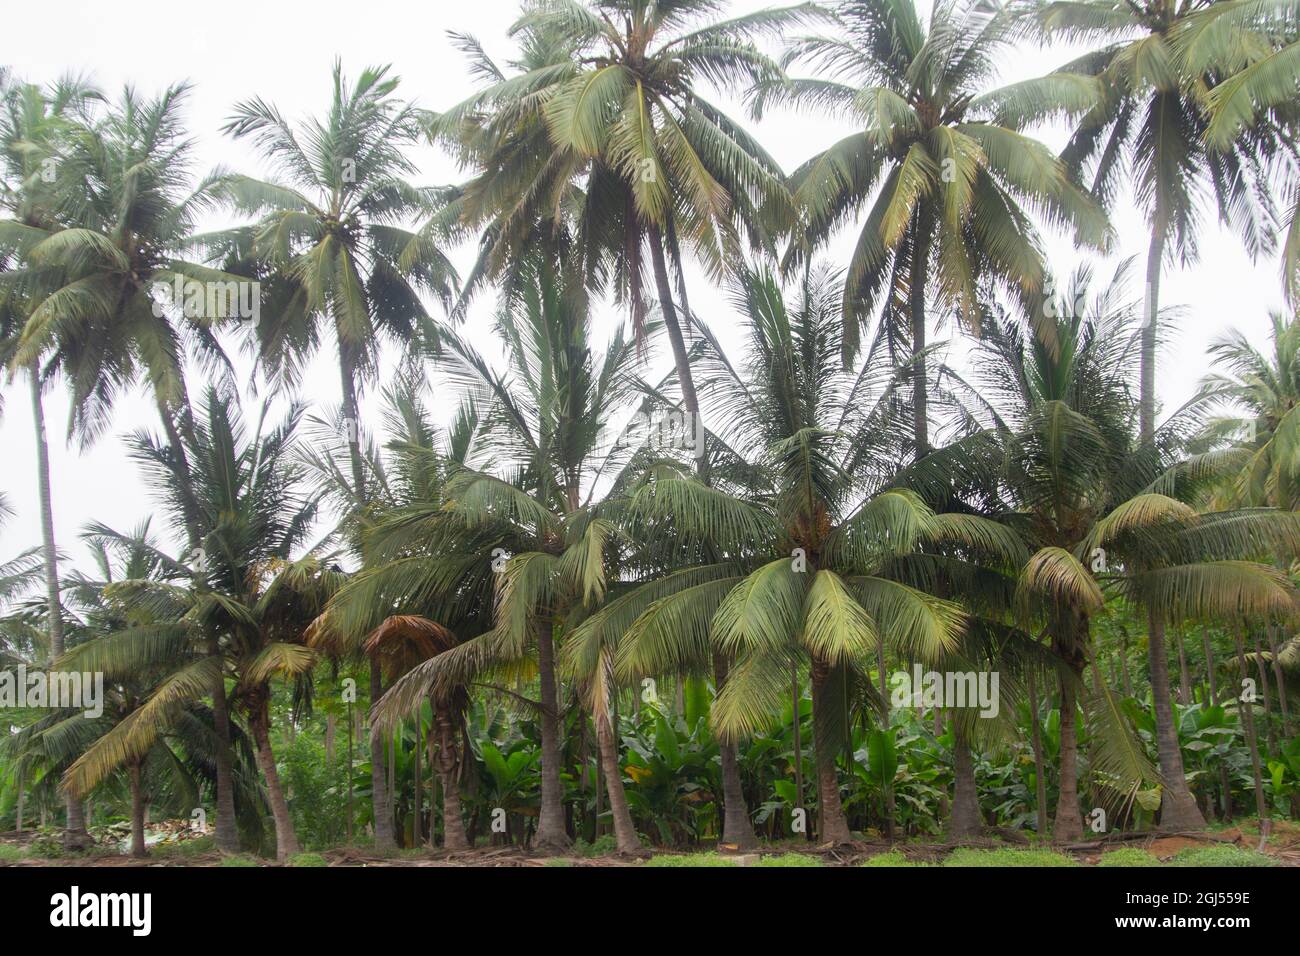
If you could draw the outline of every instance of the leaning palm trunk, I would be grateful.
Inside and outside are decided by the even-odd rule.
[[[540,690],[542,762],[541,771],[541,803],[538,827],[535,838],[536,846],[546,849],[563,849],[569,845],[563,803],[563,791],[560,776],[561,747],[560,743],[559,708],[554,656],[553,628],[551,620],[540,620],[537,626],[538,670]]]
[[[64,636],[52,508],[51,479],[47,438],[38,364],[34,363],[29,367],[32,406],[37,448],[38,489],[43,542],[44,575],[46,587],[49,658],[52,663],[62,657],[64,650]],[[70,795],[65,795],[67,826],[63,838],[64,846],[69,849],[83,849],[91,845],[80,803]]]
[[[618,852],[629,855],[637,853],[641,847],[630,813],[622,778],[622,772],[618,757],[618,749],[612,722],[612,714],[597,714],[595,719],[601,763],[608,793]]]
[[[142,782],[141,764],[139,760],[129,763],[129,774],[132,812],[131,813],[131,856],[138,858],[143,858],[147,856],[144,827],[145,823],[145,803]]]
[[[469,847],[464,824],[460,800],[459,767],[458,753],[453,724],[445,708],[434,707],[438,738],[438,771],[442,782],[444,835],[444,848],[448,850],[463,850]]]
[[[250,717],[254,738],[256,759],[266,785],[276,831],[277,859],[283,862],[300,850],[276,765],[269,734],[269,703],[264,697],[255,704]]]
[[[814,656],[811,669],[815,757],[817,771],[820,835],[821,842],[838,845],[852,842],[852,836],[843,812],[835,763],[835,748],[829,739],[825,724],[827,714],[834,708],[827,698],[827,683],[831,669],[826,662]]]
[[[948,836],[952,839],[966,839],[978,836],[982,828],[982,819],[979,807],[973,757],[967,731],[960,715],[954,714],[953,726],[954,730],[954,792]]]
[[[1187,786],[1174,719],[1170,690],[1164,628],[1164,622],[1152,611],[1149,615],[1149,635],[1148,648],[1151,684],[1156,721],[1158,756],[1163,786],[1160,815],[1162,827],[1180,830],[1204,829],[1205,820]]]

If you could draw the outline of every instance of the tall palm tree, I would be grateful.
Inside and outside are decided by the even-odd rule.
[[[532,0],[510,32],[525,39],[524,73],[509,77],[465,37],[486,88],[432,120],[431,134],[486,170],[467,187],[463,208],[470,225],[492,224],[492,243],[513,249],[538,219],[554,219],[562,212],[576,216],[588,259],[588,281],[594,284],[604,274],[598,265],[613,260],[620,294],[631,307],[636,330],[643,324],[643,257],[648,245],[657,296],[672,347],[685,407],[693,416],[699,412],[669,260],[681,271],[680,242],[686,242],[713,278],[727,274],[744,232],[756,247],[769,249],[781,224],[775,212],[788,207],[780,168],[749,134],[702,95],[701,79],[731,90],[780,76],[780,68],[753,43],[754,38],[809,18],[813,4],[767,10],[720,21],[712,20],[722,5],[716,0],[687,0],[670,4],[609,0]],[[574,195],[573,183],[581,177],[585,186]]]
[[[1081,118],[1061,158],[1073,172],[1088,172],[1091,194],[1108,206],[1114,202],[1123,176],[1133,183],[1135,198],[1150,224],[1140,378],[1140,438],[1152,442],[1156,428],[1156,373],[1160,280],[1165,265],[1174,258],[1188,263],[1196,258],[1201,195],[1212,195],[1220,218],[1237,230],[1251,255],[1269,251],[1273,242],[1268,162],[1288,147],[1275,124],[1265,123],[1243,130],[1232,123],[1232,135],[1218,138],[1212,149],[1207,139],[1207,96],[1223,75],[1220,59],[1227,48],[1231,59],[1257,57],[1261,44],[1268,49],[1267,36],[1235,22],[1235,32],[1202,30],[1212,22],[1226,29],[1232,20],[1217,18],[1218,8],[1241,6],[1231,0],[1133,0],[1053,0],[1036,5],[1025,21],[1037,25],[1046,37],[1088,43],[1094,47],[1052,76],[1094,76],[1100,81],[1103,98]]]
[[[294,387],[306,360],[317,350],[325,329],[336,347],[350,457],[354,510],[364,510],[368,499],[358,407],[358,389],[376,376],[379,344],[386,338],[409,348],[415,343],[436,341],[437,333],[421,295],[433,295],[448,305],[458,280],[453,267],[427,232],[409,228],[436,211],[439,191],[414,187],[407,179],[417,170],[405,151],[420,136],[419,113],[395,97],[399,81],[386,66],[367,69],[350,86],[338,62],[333,71],[331,104],[327,115],[295,129],[273,105],[259,98],[238,105],[225,131],[237,138],[250,138],[285,178],[283,185],[230,174],[221,180],[221,194],[240,210],[262,217],[257,226],[214,237],[214,248],[224,250],[229,259],[268,277],[270,308],[254,330],[259,358],[278,381]],[[382,740],[371,735],[372,779],[377,846],[394,846]],[[371,668],[371,698],[378,700],[383,684],[378,668]]]
[[[87,106],[99,95],[80,80],[66,79],[45,90],[33,84],[0,86],[0,206],[15,223],[38,230],[54,229],[66,215],[59,186],[66,185],[66,177],[60,177],[60,140],[68,135],[76,121],[85,119]],[[60,598],[58,555],[55,541],[48,444],[43,401],[43,387],[57,370],[56,362],[42,369],[40,358],[33,358],[27,365],[36,442],[38,496],[42,531],[51,661],[64,653],[63,614]],[[0,286],[0,326],[0,358],[11,371],[23,327],[53,276],[34,276],[21,268],[21,243],[0,250],[0,270],[5,270],[11,259],[18,270],[18,281]],[[83,848],[89,844],[80,803],[70,799],[66,805],[68,816],[65,844]]]
[[[785,265],[801,262],[870,201],[845,278],[845,358],[859,348],[859,328],[878,309],[885,320],[894,350],[913,354],[912,401],[916,456],[929,451],[927,339],[932,313],[952,311],[973,327],[981,284],[996,283],[1027,300],[1042,289],[1045,276],[1041,240],[1029,216],[1032,211],[1072,230],[1077,243],[1101,248],[1109,241],[1105,215],[1073,182],[1064,165],[1024,129],[1048,117],[1087,110],[1098,98],[1095,82],[1074,76],[1050,76],[999,87],[992,85],[996,70],[1019,29],[1011,10],[983,0],[939,0],[926,25],[912,0],[845,0],[834,5],[837,33],[792,40],[786,60],[813,65],[819,77],[760,83],[755,116],[776,102],[834,111],[848,117],[860,129],[809,160],[792,174],[791,184],[801,219]]]
[[[753,43],[755,38],[814,17],[816,8],[808,3],[710,22],[723,5],[715,0],[689,0],[672,3],[558,0],[535,0],[511,31],[524,42],[518,74],[508,76],[470,37],[459,38],[485,85],[477,94],[432,119],[429,132],[479,171],[458,201],[463,223],[485,229],[482,260],[470,282],[510,272],[518,253],[562,220],[572,220],[585,257],[585,281],[594,292],[612,279],[617,296],[629,305],[639,340],[646,298],[657,299],[670,341],[683,407],[695,420],[701,414],[685,336],[691,317],[683,278],[682,245],[687,244],[712,278],[722,278],[738,260],[742,239],[769,252],[790,214],[782,169],[748,132],[702,95],[702,80],[732,90],[781,76],[779,67]],[[723,842],[748,847],[756,842],[742,805],[728,811]],[[733,747],[723,744],[723,768],[729,794],[739,800],[741,780]],[[643,294],[646,249],[656,294]],[[725,683],[725,661],[720,659],[714,676],[719,690]]]

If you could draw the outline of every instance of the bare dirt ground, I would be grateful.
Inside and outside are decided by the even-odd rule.
[[[331,867],[625,867],[641,865],[642,860],[617,856],[592,857],[536,854],[518,846],[482,847],[460,852],[408,850],[388,855],[365,847],[342,847],[316,853]],[[958,846],[981,848],[1008,847],[1008,841],[990,838],[958,844],[872,841],[836,847],[789,841],[749,854],[736,854],[736,863],[743,866],[757,862],[761,856],[797,852],[820,857],[827,866],[856,866],[875,855],[894,851],[917,863],[939,863]],[[1235,828],[1183,833],[1119,834],[1103,839],[1056,848],[1068,853],[1083,865],[1095,865],[1105,852],[1122,846],[1146,850],[1164,861],[1187,848],[1229,843],[1249,850],[1259,850],[1258,833]],[[185,854],[162,852],[143,860],[101,851],[82,857],[45,858],[34,856],[0,860],[0,867],[210,867],[223,865],[223,855],[215,851]],[[1281,820],[1273,823],[1272,839],[1262,850],[1282,865],[1300,867],[1300,825]],[[0,834],[0,846],[20,847],[27,843],[31,835]],[[280,866],[274,861],[242,857],[243,865]],[[675,852],[658,850],[655,855]]]

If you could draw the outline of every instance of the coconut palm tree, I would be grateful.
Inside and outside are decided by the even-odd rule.
[[[225,131],[237,138],[250,138],[284,178],[283,184],[227,174],[219,186],[223,197],[241,211],[261,217],[257,226],[213,237],[213,248],[224,252],[232,268],[249,268],[267,278],[270,307],[254,329],[259,360],[280,384],[295,386],[306,360],[318,349],[324,332],[336,347],[350,457],[354,511],[368,503],[357,390],[376,376],[379,343],[391,339],[406,348],[436,341],[437,331],[421,297],[429,294],[449,305],[458,280],[454,268],[427,232],[408,228],[437,210],[439,191],[414,187],[407,179],[417,170],[405,151],[420,136],[419,113],[395,97],[399,82],[387,66],[366,69],[351,86],[336,62],[329,113],[296,129],[271,104],[259,98],[239,104]],[[394,846],[382,740],[371,737],[372,782],[377,846]],[[373,700],[381,696],[382,679],[374,668],[370,680]]]
[[[1294,511],[1300,504],[1300,474],[1296,467],[1295,451],[1300,434],[1300,355],[1300,321],[1273,314],[1270,348],[1263,351],[1240,332],[1231,332],[1210,345],[1214,366],[1223,370],[1203,378],[1198,398],[1207,406],[1209,416],[1196,439],[1211,449],[1227,445],[1241,464],[1229,474],[1227,487],[1220,493],[1221,499],[1251,505],[1267,505]]]
[[[68,77],[46,90],[32,84],[0,85],[0,207],[15,224],[40,231],[56,228],[64,214],[61,186],[66,186],[66,177],[60,177],[60,140],[67,136],[98,94],[82,81]],[[60,601],[58,559],[54,533],[48,446],[42,390],[58,368],[53,362],[43,369],[39,357],[26,365],[36,434],[38,491],[42,529],[51,660],[64,652],[63,615]],[[12,373],[22,330],[35,304],[57,278],[52,275],[37,276],[22,267],[23,239],[15,245],[0,247],[0,272],[12,265],[17,273],[0,288],[0,359]],[[71,848],[83,848],[89,844],[81,806],[69,800],[65,843]]]
[[[762,11],[722,21],[713,20],[721,5],[715,0],[691,0],[671,4],[534,0],[510,31],[524,40],[523,72],[508,77],[470,38],[461,38],[486,86],[474,96],[432,119],[431,134],[485,170],[465,189],[464,216],[472,226],[491,224],[491,244],[497,248],[489,273],[499,273],[503,250],[516,249],[537,220],[555,219],[560,213],[575,216],[588,260],[588,281],[595,286],[605,273],[597,264],[613,260],[620,294],[630,306],[637,331],[644,322],[643,257],[648,246],[658,301],[669,336],[687,411],[698,414],[678,300],[668,266],[670,258],[681,277],[680,243],[686,242],[713,278],[726,275],[744,233],[756,247],[771,249],[774,232],[783,227],[773,212],[787,207],[781,169],[748,133],[702,95],[701,80],[732,90],[780,76],[779,68],[752,40],[807,19],[815,12],[812,4]]]
[[[1190,7],[1172,34],[1174,46],[1184,55],[1188,72],[1209,74],[1215,80],[1209,91],[1201,90],[1208,123],[1204,131],[1205,144],[1211,151],[1232,153],[1243,137],[1249,149],[1263,136],[1271,147],[1274,138],[1281,139],[1286,154],[1294,158],[1294,135],[1300,121],[1294,89],[1300,80],[1300,46],[1296,26],[1299,11],[1294,0],[1271,4],[1219,1]],[[1289,193],[1290,209],[1282,259],[1284,287],[1291,306],[1300,305],[1300,181],[1292,176]]]
[[[527,662],[536,669],[541,730],[541,805],[535,844],[548,850],[568,845],[560,775],[560,700],[556,666],[556,643],[603,597],[618,545],[607,502],[594,482],[608,463],[601,451],[609,416],[632,395],[637,347],[619,331],[601,356],[590,345],[590,319],[579,273],[563,260],[557,262],[542,252],[531,263],[531,282],[518,298],[506,298],[498,315],[498,328],[506,348],[508,368],[498,372],[457,335],[445,336],[447,372],[464,385],[483,422],[471,461],[489,463],[490,470],[464,466],[448,482],[441,501],[417,503],[380,518],[366,547],[371,564],[339,594],[338,631],[358,633],[376,626],[375,616],[414,607],[441,624],[450,612],[429,613],[431,605],[456,601],[492,608],[490,627],[412,669],[381,701],[376,712],[387,723],[416,709],[426,697],[491,670]],[[619,829],[634,836],[629,819]]]
[[[81,535],[95,557],[100,576],[91,578],[75,571],[68,581],[68,599],[78,610],[78,639],[74,647],[57,661],[62,670],[91,672],[120,664],[125,646],[143,641],[153,645],[149,657],[152,663],[107,675],[103,715],[89,720],[78,712],[50,722],[35,742],[49,754],[67,750],[61,785],[80,801],[101,788],[110,792],[124,775],[130,804],[131,855],[146,857],[145,814],[151,805],[167,813],[187,817],[202,801],[201,793],[215,786],[212,763],[207,759],[216,743],[210,713],[195,700],[173,708],[147,748],[141,753],[116,753],[108,759],[116,762],[107,774],[92,768],[97,757],[86,757],[105,737],[137,720],[161,680],[177,667],[178,657],[190,652],[185,637],[174,621],[113,595],[114,584],[126,581],[180,582],[188,578],[188,570],[161,551],[146,520],[129,533],[122,534],[102,525],[91,526]],[[249,802],[249,795],[241,794],[240,804]]]
[[[836,111],[859,128],[794,171],[790,182],[801,219],[785,263],[788,268],[804,260],[870,201],[846,275],[844,295],[846,359],[858,349],[861,327],[878,309],[887,325],[894,354],[913,354],[912,399],[916,455],[923,456],[930,447],[926,360],[928,328],[935,312],[950,311],[973,326],[981,284],[993,282],[1026,299],[1041,291],[1045,276],[1040,237],[1030,218],[1031,211],[1072,230],[1076,243],[1101,248],[1109,241],[1109,230],[1103,212],[1086,196],[1046,146],[1024,133],[1027,127],[1053,115],[1072,115],[1091,107],[1099,94],[1093,81],[1075,76],[1050,76],[999,87],[992,84],[1000,54],[1007,53],[1019,27],[1011,10],[983,0],[940,0],[926,25],[912,0],[848,0],[834,5],[837,33],[793,39],[785,59],[812,65],[818,77],[761,82],[753,108],[758,118],[774,103]]]
[[[404,614],[387,616],[384,599],[368,604],[353,597],[366,579],[364,575],[343,588],[309,629],[308,641],[311,647],[336,658],[365,654],[395,680],[422,662],[491,627],[492,602],[476,600],[468,593],[437,596],[423,603],[403,602]],[[465,467],[480,420],[472,401],[463,404],[447,429],[435,425],[423,377],[412,373],[401,376],[395,385],[385,390],[386,431],[390,436],[386,456],[369,446],[367,469],[374,477],[370,514],[372,523],[403,513],[403,509],[434,509],[447,503],[446,486],[455,471]],[[443,795],[444,846],[457,851],[469,846],[460,804],[462,754],[460,741],[471,690],[467,682],[438,682],[428,694]],[[351,494],[343,473],[328,450],[308,456],[311,463],[331,493]]]
[[[197,502],[200,550],[189,567],[167,559],[172,576],[183,573],[185,583],[147,578],[120,581],[106,589],[106,595],[151,616],[157,627],[128,629],[106,639],[89,662],[109,676],[134,677],[157,668],[164,674],[131,715],[90,748],[70,771],[69,790],[84,794],[120,764],[141,761],[182,704],[207,694],[215,680],[234,676],[233,686],[220,699],[246,715],[276,828],[277,857],[284,859],[298,848],[271,747],[268,704],[271,679],[282,674],[291,677],[311,671],[315,655],[301,643],[304,633],[338,583],[338,576],[313,559],[291,560],[310,530],[316,513],[316,498],[301,494],[302,471],[291,461],[293,435],[301,410],[292,409],[282,425],[248,434],[231,400],[210,389],[205,397],[202,418],[191,425],[186,450],[190,470],[184,479],[170,447],[143,433],[134,438],[134,454],[144,465],[165,510],[180,525],[186,508],[183,482],[188,482]],[[218,751],[228,745],[218,734]]]
[[[1151,226],[1147,263],[1140,383],[1140,438],[1152,442],[1156,428],[1155,379],[1160,280],[1165,264],[1175,259],[1186,263],[1196,258],[1201,195],[1213,196],[1220,219],[1235,228],[1251,256],[1269,251],[1274,240],[1268,171],[1270,160],[1287,150],[1286,138],[1271,121],[1242,130],[1235,119],[1226,120],[1213,145],[1208,140],[1207,98],[1228,69],[1236,69],[1270,47],[1268,33],[1218,12],[1242,5],[1222,0],[1137,0],[1128,4],[1103,0],[1063,0],[1036,5],[1025,22],[1036,24],[1047,38],[1088,43],[1094,47],[1052,76],[1092,76],[1100,80],[1103,97],[1081,119],[1061,158],[1072,171],[1087,174],[1093,196],[1111,206],[1124,176],[1133,184],[1135,198]]]
[[[639,340],[648,298],[657,299],[671,345],[684,409],[698,419],[699,407],[686,341],[686,328],[692,320],[682,269],[682,245],[686,242],[712,278],[721,278],[738,259],[743,235],[753,247],[772,251],[775,235],[785,228],[790,209],[781,169],[752,136],[703,95],[701,80],[730,91],[781,75],[778,66],[754,44],[754,39],[815,16],[815,6],[806,4],[711,22],[721,5],[714,0],[693,0],[670,4],[536,0],[511,30],[522,41],[523,55],[512,75],[494,63],[471,37],[457,37],[485,88],[431,120],[430,133],[478,171],[458,200],[462,223],[484,230],[481,259],[467,287],[492,276],[508,284],[518,255],[562,220],[571,224],[584,251],[585,282],[594,293],[612,280],[617,296],[629,305]],[[756,842],[743,805],[727,813],[723,842],[748,847]],[[723,771],[732,800],[740,800],[740,781],[733,747],[723,744]],[[647,247],[656,294],[643,294]],[[720,658],[715,680],[720,689],[725,682],[725,661]]]
[[[703,360],[711,419],[720,422],[720,442],[730,456],[716,471],[742,480],[734,487],[709,488],[684,476],[665,476],[648,483],[633,496],[631,511],[684,537],[712,542],[713,561],[680,568],[597,611],[575,636],[615,646],[617,671],[624,679],[691,669],[717,647],[738,661],[713,709],[716,731],[731,739],[763,729],[789,693],[791,660],[808,668],[811,677],[821,840],[839,844],[852,839],[841,806],[835,761],[853,708],[879,705],[870,677],[879,643],[887,640],[903,656],[934,661],[957,648],[966,617],[958,606],[887,575],[891,563],[927,542],[962,541],[975,552],[1015,547],[1015,536],[985,518],[936,515],[914,492],[891,486],[907,448],[910,410],[896,393],[911,372],[890,362],[883,329],[873,338],[862,362],[845,370],[840,276],[817,271],[787,301],[772,275],[750,272],[739,282],[736,300],[750,343],[745,363],[735,366],[712,340]]]
[[[1159,747],[1162,827],[1191,828],[1204,823],[1187,787],[1173,719],[1163,642],[1166,625],[1249,606],[1252,614],[1288,614],[1294,598],[1289,584],[1275,570],[1257,562],[1262,555],[1292,551],[1297,527],[1289,516],[1267,511],[1197,513],[1184,499],[1199,495],[1206,471],[1179,460],[1170,424],[1157,434],[1158,446],[1142,441],[1132,428],[1137,412],[1132,386],[1140,359],[1140,333],[1134,328],[1139,306],[1123,296],[1125,265],[1113,281],[1098,293],[1090,293],[1091,271],[1078,271],[1063,301],[1033,310],[1028,317],[987,315],[978,369],[995,416],[993,426],[936,453],[926,465],[934,474],[991,467],[1017,510],[1032,554],[1019,580],[1017,599],[1026,627],[1044,628],[1060,666],[1061,723],[1060,790],[1054,829],[1057,840],[1072,841],[1082,834],[1077,785],[1076,721],[1085,668],[1093,665],[1091,632],[1108,594],[1130,604],[1148,620],[1150,642],[1162,651],[1152,655],[1151,681]],[[1094,734],[1093,772],[1103,786],[1121,793],[1153,778],[1108,690],[1097,680],[1084,707]]]

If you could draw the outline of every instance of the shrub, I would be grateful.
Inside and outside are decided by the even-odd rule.
[[[325,857],[317,853],[307,852],[292,855],[288,862],[289,866],[297,868],[313,868],[328,867],[329,864]]]
[[[222,858],[219,865],[223,867],[243,868],[258,867],[260,864],[258,860],[248,855],[240,855],[226,856]]]

